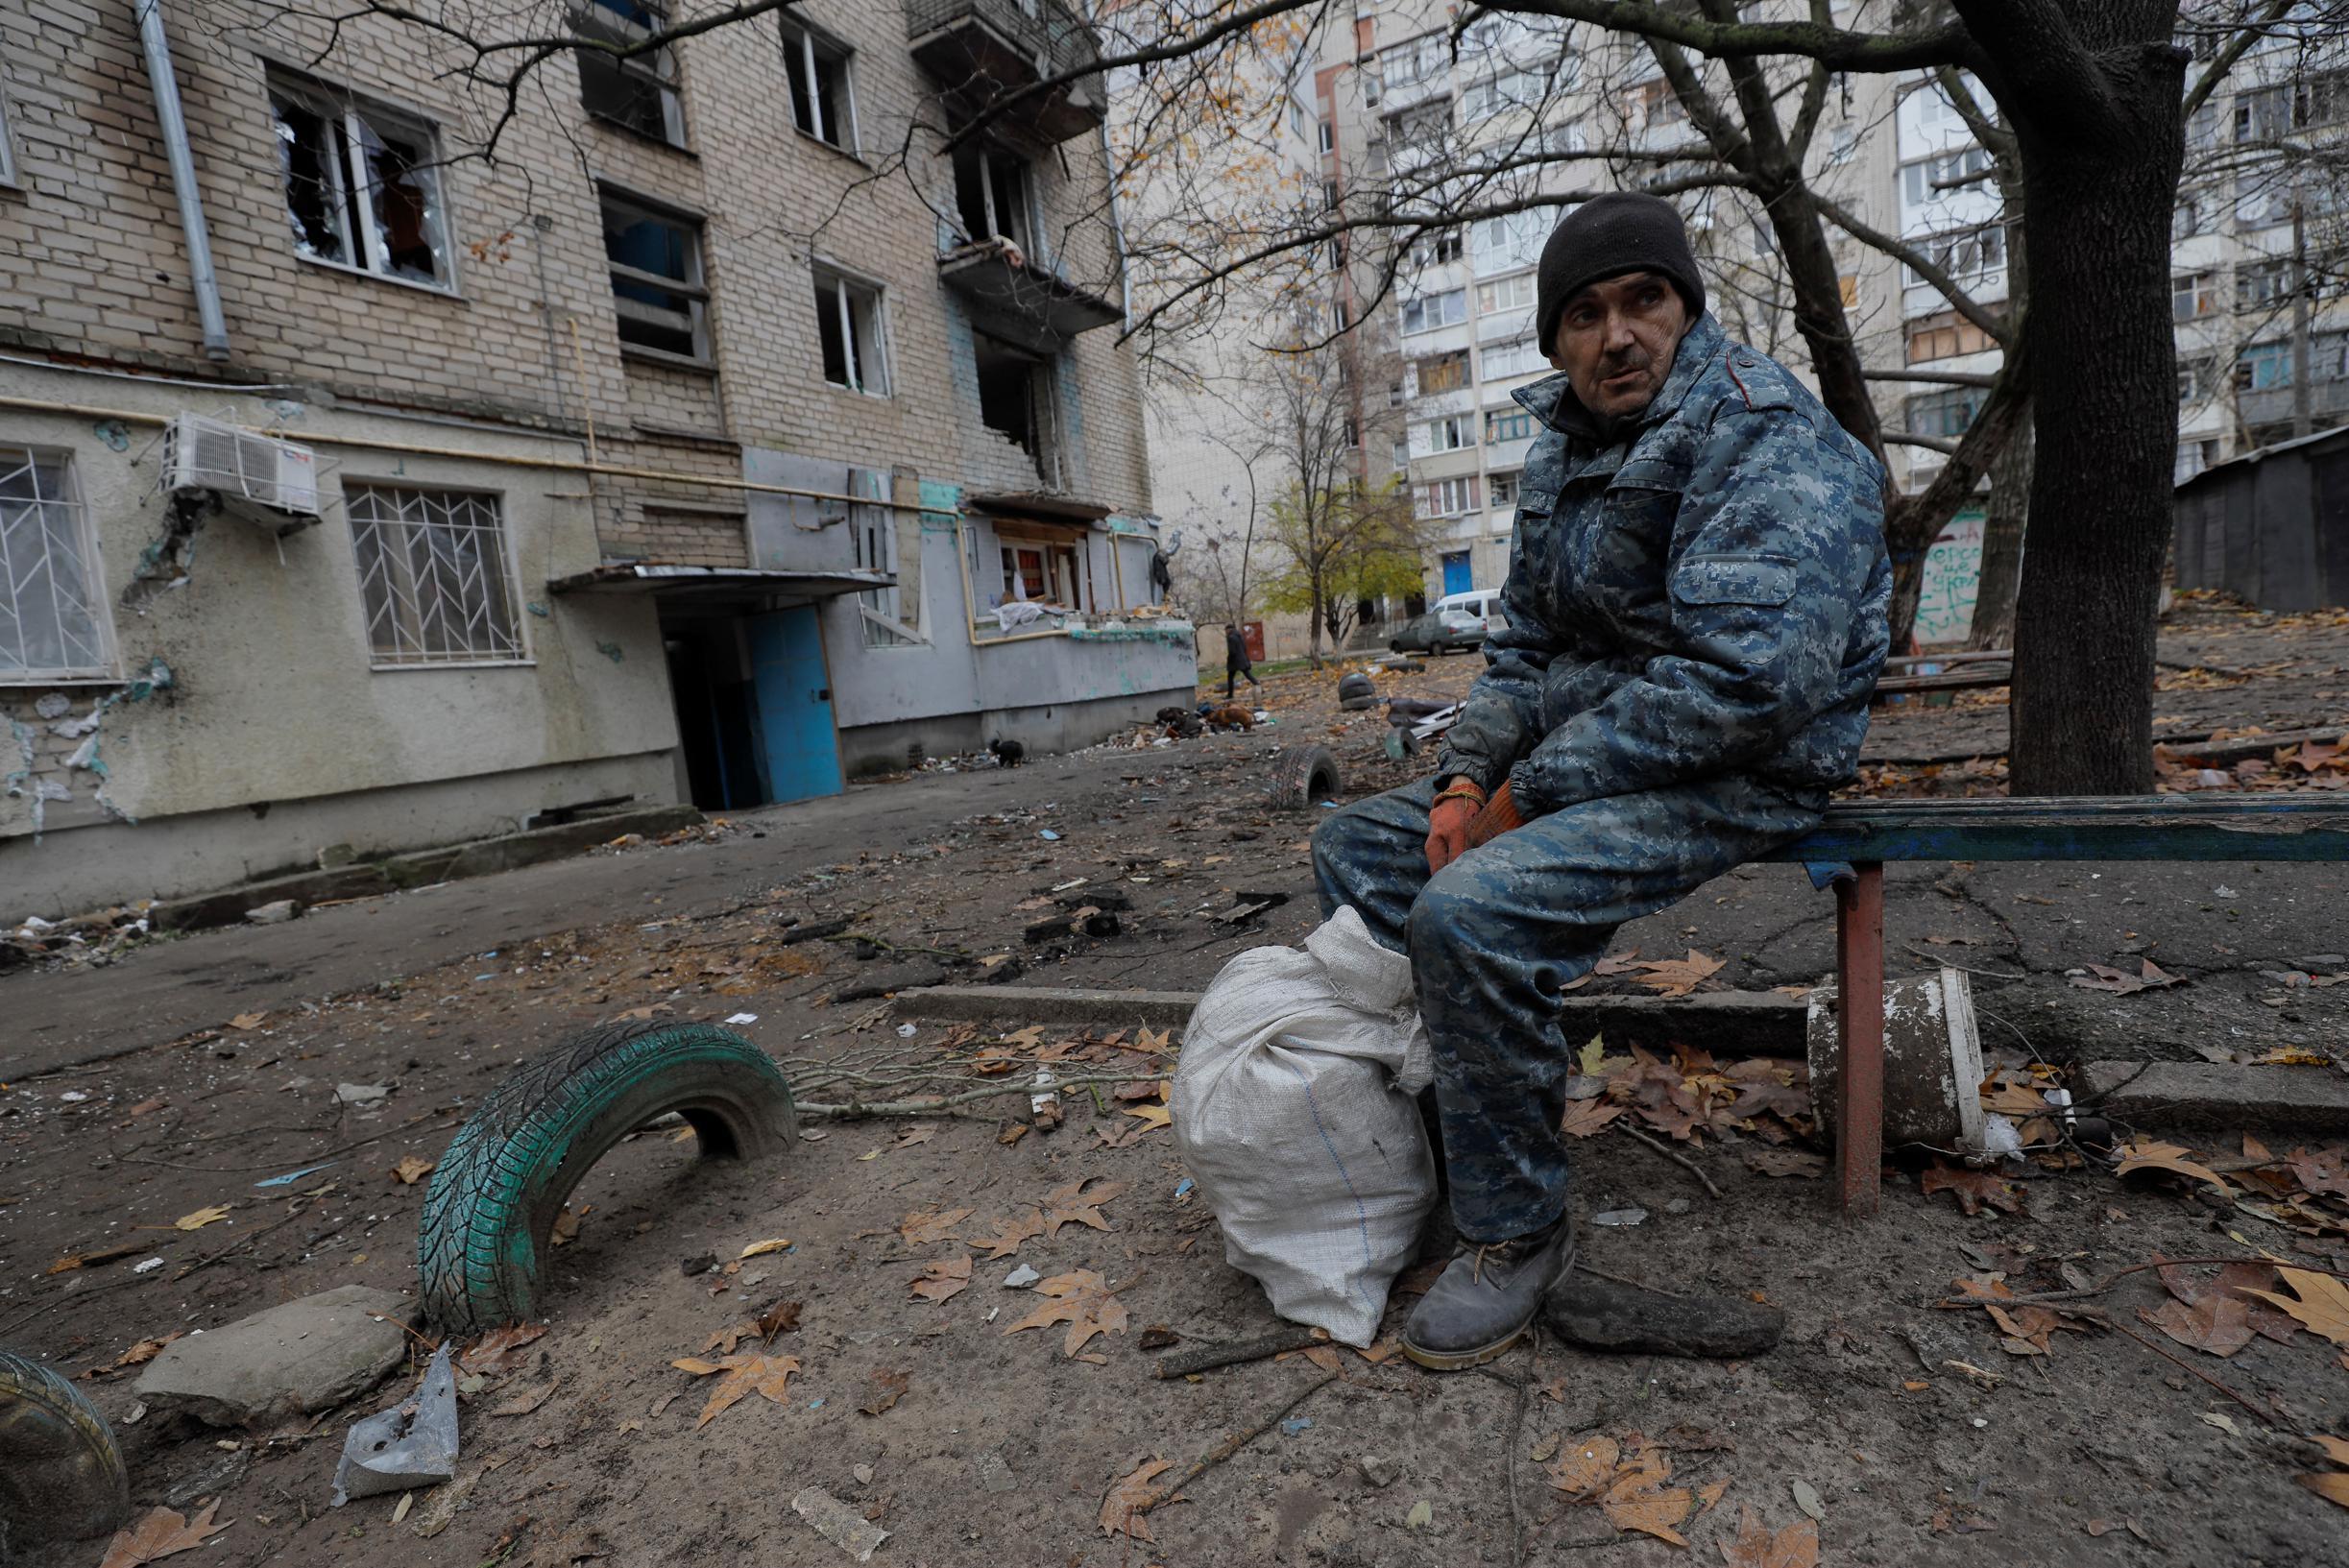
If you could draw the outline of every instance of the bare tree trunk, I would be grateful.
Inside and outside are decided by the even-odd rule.
[[[2030,516],[2038,520],[2016,608],[2010,780],[2015,794],[2092,795],[2149,792],[2156,599],[2170,530],[2176,424],[2174,335],[2168,307],[2169,215],[2183,158],[2182,88],[2187,53],[2171,44],[2175,0],[1955,0],[1989,59],[1989,77],[2020,137],[2025,180],[2024,224],[2035,299],[2062,305],[2032,311],[2025,329],[2038,385]]]
[[[2034,455],[2033,434],[2027,418],[1993,462],[1976,595],[1968,642],[1968,648],[1979,651],[2006,648],[2011,644],[2025,537]]]

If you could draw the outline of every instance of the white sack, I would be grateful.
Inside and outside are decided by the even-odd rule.
[[[1310,934],[1302,951],[1268,946],[1233,957],[1210,984],[1188,1024],[1174,1081],[1172,1129],[1190,1172],[1223,1226],[1227,1262],[1261,1282],[1281,1317],[1327,1330],[1338,1341],[1366,1348],[1374,1338],[1393,1277],[1410,1262],[1437,1192],[1432,1154],[1414,1097],[1432,1075],[1430,1047],[1417,1014],[1408,958],[1377,944],[1349,906]]]

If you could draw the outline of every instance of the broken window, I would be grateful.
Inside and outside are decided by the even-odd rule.
[[[518,625],[515,586],[498,503],[496,495],[350,484],[344,487],[374,661],[377,666],[520,662],[526,656]]]
[[[419,283],[447,287],[450,280],[438,181],[434,132],[427,123],[378,107],[357,103],[319,84],[271,69],[269,90],[288,216],[297,251],[306,257]]]
[[[1906,359],[1911,364],[1989,350],[1996,344],[1979,326],[1952,311],[1946,311],[1909,323],[1906,328]]]
[[[1082,610],[1082,587],[1077,549],[1069,544],[1014,538],[1001,544],[1005,601],[1025,599]]]
[[[814,275],[815,310],[825,379],[833,384],[884,397],[889,392],[883,337],[882,295],[880,289],[820,267]]]
[[[710,359],[706,309],[709,295],[703,279],[699,221],[660,211],[606,191],[601,200],[603,228],[622,344],[705,363]]]
[[[852,154],[857,150],[855,107],[850,76],[850,51],[802,25],[788,22],[782,25],[781,36],[791,97],[794,122],[801,132]]]
[[[1050,361],[981,334],[974,334],[981,421],[986,427],[1005,436],[1036,461],[1040,475],[1045,472],[1053,425],[1051,402],[1053,380]]]
[[[893,511],[882,506],[851,505],[849,519],[856,569],[893,575],[898,571],[896,519]],[[893,585],[861,590],[857,596],[865,646],[904,646],[915,643],[893,628],[900,621],[901,602],[900,589]],[[850,469],[848,480],[849,494],[880,500],[886,498],[889,477],[884,470]]]
[[[671,146],[684,147],[685,136],[674,53],[666,47],[623,55],[616,52],[643,44],[668,26],[669,8],[660,0],[585,0],[572,10],[572,34],[586,45],[577,51],[582,105],[590,114]]]
[[[2185,322],[2214,313],[2218,307],[2218,286],[2216,274],[2209,271],[2172,277],[2173,321]]]
[[[974,142],[956,150],[954,160],[958,212],[964,231],[974,241],[983,242],[998,237],[1009,239],[1024,251],[1031,249],[1029,166],[1027,161],[996,146]]]
[[[66,454],[0,446],[0,685],[106,678],[114,673],[107,624],[95,594],[99,585],[94,543]]]
[[[1469,384],[1468,353],[1463,350],[1418,361],[1416,366],[1417,389],[1421,397],[1459,390]]]
[[[10,127],[10,108],[5,92],[0,90],[0,186],[12,186],[18,183],[12,134]]]

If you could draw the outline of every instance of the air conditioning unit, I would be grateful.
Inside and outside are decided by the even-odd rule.
[[[208,491],[218,495],[225,507],[282,537],[318,521],[319,503],[315,453],[308,447],[192,413],[175,417],[165,433],[163,487],[167,493]]]

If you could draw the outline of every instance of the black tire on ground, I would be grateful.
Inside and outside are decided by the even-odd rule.
[[[420,1224],[418,1255],[424,1316],[443,1329],[469,1334],[529,1318],[537,1306],[544,1249],[563,1204],[589,1169],[627,1133],[666,1113],[677,1112],[694,1128],[704,1157],[756,1159],[788,1146],[797,1131],[790,1087],[769,1057],[749,1042],[720,1027],[655,1021],[598,1025],[583,1030],[525,1064],[492,1093],[459,1131],[433,1173]]]
[[[1310,745],[1288,748],[1275,755],[1271,764],[1269,789],[1274,808],[1300,810],[1324,800],[1338,799],[1343,787],[1336,760],[1325,746]]]
[[[94,1536],[119,1528],[128,1513],[127,1477],[119,1449],[107,1420],[79,1390],[47,1367],[17,1353],[0,1350],[0,1558],[15,1547],[41,1541]]]

